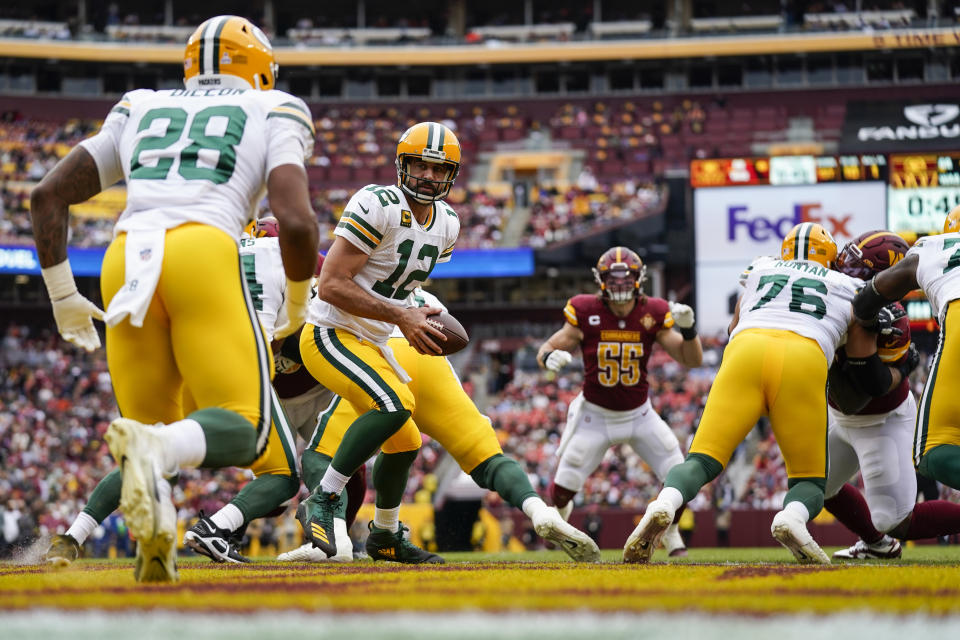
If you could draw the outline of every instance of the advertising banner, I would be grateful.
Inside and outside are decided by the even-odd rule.
[[[840,145],[840,151],[845,152],[949,150],[960,148],[960,101],[947,99],[934,102],[914,103],[899,101],[880,102],[856,101],[848,103]]]
[[[737,279],[741,271],[756,257],[762,255],[779,255],[781,239],[796,224],[808,221],[822,224],[834,237],[840,247],[864,231],[884,228],[886,220],[885,182],[839,183],[784,187],[762,186],[706,188],[694,190],[694,212],[696,243],[697,324],[706,335],[725,331],[740,291]]]

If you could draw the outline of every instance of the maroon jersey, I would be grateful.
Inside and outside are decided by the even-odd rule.
[[[638,298],[636,305],[627,317],[620,318],[613,314],[604,301],[598,295],[580,294],[569,300],[564,310],[565,320],[583,332],[582,350],[585,370],[583,394],[586,400],[609,410],[624,411],[636,408],[646,402],[648,393],[647,364],[656,335],[660,330],[674,326],[667,300],[644,296]]]
[[[902,331],[902,335],[890,337],[879,336],[877,347],[879,356],[884,363],[890,365],[897,365],[905,358],[911,342],[909,318],[905,316],[898,319],[894,326]],[[873,415],[887,413],[897,408],[906,398],[909,391],[909,380],[904,378],[898,386],[883,396],[872,398],[868,404],[855,415]],[[841,365],[846,360],[846,354],[844,349],[837,349],[837,357]],[[831,399],[830,405],[837,408]]]

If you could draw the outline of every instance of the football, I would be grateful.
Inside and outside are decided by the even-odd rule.
[[[469,342],[469,338],[467,332],[459,321],[446,311],[428,317],[427,321],[442,332],[446,336],[446,341],[437,341],[442,351],[442,356],[450,355],[459,351],[466,347]]]

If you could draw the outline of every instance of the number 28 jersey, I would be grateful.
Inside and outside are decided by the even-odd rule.
[[[405,307],[412,291],[426,281],[436,264],[449,261],[460,230],[459,217],[445,202],[436,202],[422,226],[414,217],[404,193],[396,186],[370,185],[356,192],[346,206],[334,233],[368,255],[368,261],[354,277],[356,283],[374,297],[399,307]],[[343,329],[381,346],[388,340],[395,327],[392,323],[353,315],[317,298],[309,307],[308,320],[311,324]]]
[[[955,232],[922,238],[908,251],[907,255],[917,255],[919,259],[916,275],[918,282],[929,300],[933,314],[942,325],[950,302],[960,298],[960,237],[960,233]]]
[[[647,400],[649,384],[647,380],[647,365],[657,333],[663,329],[669,329],[674,323],[666,300],[642,295],[631,312],[624,318],[617,317],[598,295],[580,294],[570,299],[564,309],[565,320],[583,332],[581,347],[584,364],[584,398],[589,402],[613,411],[627,411],[640,406]]]
[[[823,351],[828,363],[832,362],[838,345],[845,335],[852,319],[852,301],[856,293],[863,285],[863,281],[824,267],[815,262],[803,260],[786,261],[771,257],[759,257],[741,275],[741,283],[745,289],[740,305],[739,321],[731,335],[731,339],[743,330],[757,328],[786,330],[817,341]]]
[[[216,226],[237,239],[264,193],[267,177],[272,169],[283,164],[303,164],[313,151],[314,128],[310,111],[301,100],[284,92],[224,87],[204,89],[189,88],[157,91],[139,90],[127,93],[111,110],[98,134],[80,143],[95,159],[103,188],[123,179],[127,182],[127,204],[116,225],[116,231],[172,228],[191,221]]]

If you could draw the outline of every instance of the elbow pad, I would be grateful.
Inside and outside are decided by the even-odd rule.
[[[888,392],[892,383],[892,374],[890,370],[877,353],[864,358],[848,358],[843,368],[859,389],[870,396],[877,397],[884,395]]]

